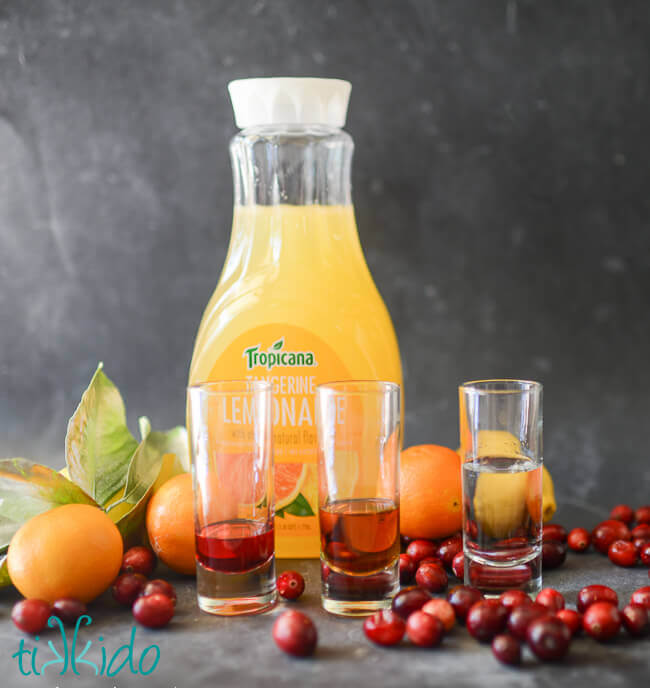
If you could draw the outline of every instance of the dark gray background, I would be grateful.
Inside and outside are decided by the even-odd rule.
[[[99,359],[124,393],[131,423],[144,412],[161,428],[184,421],[184,388],[196,328],[225,258],[233,197],[227,143],[235,130],[225,86],[230,79],[248,76],[303,75],[343,77],[354,84],[347,128],[355,139],[354,195],[361,238],[371,270],[394,318],[406,372],[406,441],[457,445],[457,384],[466,379],[497,376],[530,377],[545,383],[545,454],[563,499],[610,506],[619,501],[648,502],[650,302],[649,85],[650,10],[647,1],[359,1],[61,1],[0,0],[0,451],[62,466],[65,425]]]

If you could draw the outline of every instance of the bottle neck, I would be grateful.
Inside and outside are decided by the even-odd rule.
[[[270,206],[281,205],[304,206],[314,205],[333,206],[351,206],[351,191],[350,176],[353,145],[351,137],[341,129],[317,125],[253,126],[242,131],[231,140],[230,150],[233,172],[235,206]]]

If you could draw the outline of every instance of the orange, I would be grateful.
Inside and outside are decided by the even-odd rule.
[[[307,464],[295,463],[276,463],[274,468],[275,472],[275,506],[277,510],[289,505],[295,500],[299,493],[304,482],[308,469]]]
[[[454,451],[448,448],[436,445],[417,445],[402,451],[400,465],[400,532],[407,537],[433,539],[448,536],[460,530],[462,522],[461,467],[460,456]]]
[[[70,597],[78,599],[85,603],[92,601],[109,587],[119,573],[123,554],[123,542],[118,529],[109,517],[99,508],[91,505],[69,504],[51,510],[30,519],[15,534],[10,543],[7,561],[10,579],[25,598],[39,598],[53,603],[58,598]]]
[[[191,474],[183,473],[168,480],[151,498],[147,507],[146,526],[151,546],[159,558],[168,566],[175,571],[183,574],[194,575],[196,566],[195,553],[193,490]]]

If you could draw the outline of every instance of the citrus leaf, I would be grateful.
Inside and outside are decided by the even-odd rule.
[[[118,389],[102,370],[104,364],[100,363],[74,414],[69,421],[65,441],[66,462],[71,479],[103,507],[123,487],[127,468],[138,445],[127,427],[124,403]]]
[[[281,350],[284,344],[284,339],[282,338],[274,343],[273,342],[272,349],[275,350]]]
[[[35,463],[23,458],[0,459],[0,554],[6,550],[13,535],[21,525],[34,516],[59,506],[74,503],[97,505],[82,489],[53,469]]]
[[[299,493],[295,500],[283,509],[283,512],[296,516],[302,517],[313,516],[315,515],[308,502],[302,493]]]
[[[7,564],[7,554],[0,556],[0,589],[11,585],[11,580],[9,576]]]

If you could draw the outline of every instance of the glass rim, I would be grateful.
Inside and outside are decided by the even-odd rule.
[[[196,383],[187,386],[187,392],[198,391],[210,396],[236,394],[252,394],[272,391],[273,385],[269,381],[262,380],[233,379],[235,380],[222,380]]]
[[[328,382],[317,385],[316,389],[317,393],[332,393],[355,394],[392,393],[401,391],[400,385],[392,382],[380,380],[369,380],[371,379],[358,380],[348,379]],[[345,389],[347,385],[354,386],[358,386],[358,388]]]
[[[518,394],[535,392],[539,392],[543,390],[543,384],[533,380],[510,378],[493,378],[467,381],[458,386],[459,391],[468,392],[481,395],[496,394]],[[503,385],[503,389],[495,388],[491,389],[486,387],[489,385]]]

